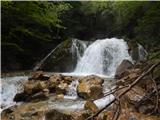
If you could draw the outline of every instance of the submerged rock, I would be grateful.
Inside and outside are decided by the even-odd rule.
[[[102,87],[103,79],[102,79],[99,77],[92,75],[90,76],[88,76],[80,79],[80,82],[77,88],[77,92],[79,96],[85,99],[95,99],[99,98],[103,96],[103,89]]]

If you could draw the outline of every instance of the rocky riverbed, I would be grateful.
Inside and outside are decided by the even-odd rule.
[[[117,69],[116,76],[116,80],[106,83],[106,79],[93,75],[81,77],[73,76],[68,76],[61,74],[47,74],[41,71],[33,72],[31,77],[23,84],[24,88],[22,92],[15,94],[14,101],[22,103],[19,105],[17,104],[2,111],[2,120],[65,120],[84,120],[96,113],[108,104],[114,99],[117,100],[95,117],[96,120],[109,120],[116,119],[115,116],[120,120],[159,120],[159,115],[160,111],[158,106],[159,102],[159,81],[158,83],[159,75],[159,64],[152,72],[152,76],[150,73],[143,77],[141,81],[136,84],[135,86],[130,88],[129,91],[120,98],[119,98],[115,98],[122,93],[139,77],[148,69],[154,64],[149,62],[141,63],[134,65],[129,64],[126,62],[129,66],[126,65],[123,72],[118,72],[121,67],[124,67],[125,62],[123,61]],[[108,87],[104,89],[104,85],[108,85]],[[152,79],[154,75],[154,80]]]

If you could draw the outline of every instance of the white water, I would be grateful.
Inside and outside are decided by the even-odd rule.
[[[23,90],[23,86],[21,85],[29,78],[25,76],[17,76],[15,77],[9,77],[1,78],[1,92],[0,90],[1,94],[1,98],[0,99],[1,103],[1,107],[4,108],[14,105],[15,103],[13,100],[13,99],[15,95]]]
[[[131,60],[131,58],[128,53],[128,48],[127,43],[122,39],[113,38],[109,39],[97,40],[95,42],[88,46],[88,47],[85,51],[83,56],[79,60],[75,70],[74,73],[79,74],[97,74],[104,75],[108,76],[113,77],[115,73],[117,67],[124,59]]]
[[[66,99],[77,99],[78,98],[77,91],[77,87],[79,83],[79,81],[77,80],[76,80],[72,81],[72,82],[69,86],[69,88],[66,95],[63,97]]]

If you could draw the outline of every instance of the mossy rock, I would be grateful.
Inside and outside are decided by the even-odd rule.
[[[72,54],[70,50],[70,49],[72,45],[72,40],[70,39],[68,40],[67,40],[63,42],[56,48],[55,48],[54,52],[50,55],[41,67],[40,69],[44,70],[45,71],[51,71],[62,72],[69,71],[73,70],[75,62],[76,62],[75,59],[72,58]]]

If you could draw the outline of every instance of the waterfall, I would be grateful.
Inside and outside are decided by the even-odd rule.
[[[97,40],[88,46],[86,50],[84,52],[83,56],[80,58],[74,71],[74,73],[83,74],[98,74],[110,76],[114,76],[117,67],[124,59],[131,60],[131,58],[129,54],[128,53],[128,47],[126,42],[122,39],[112,38],[111,39],[105,38],[107,39]]]

